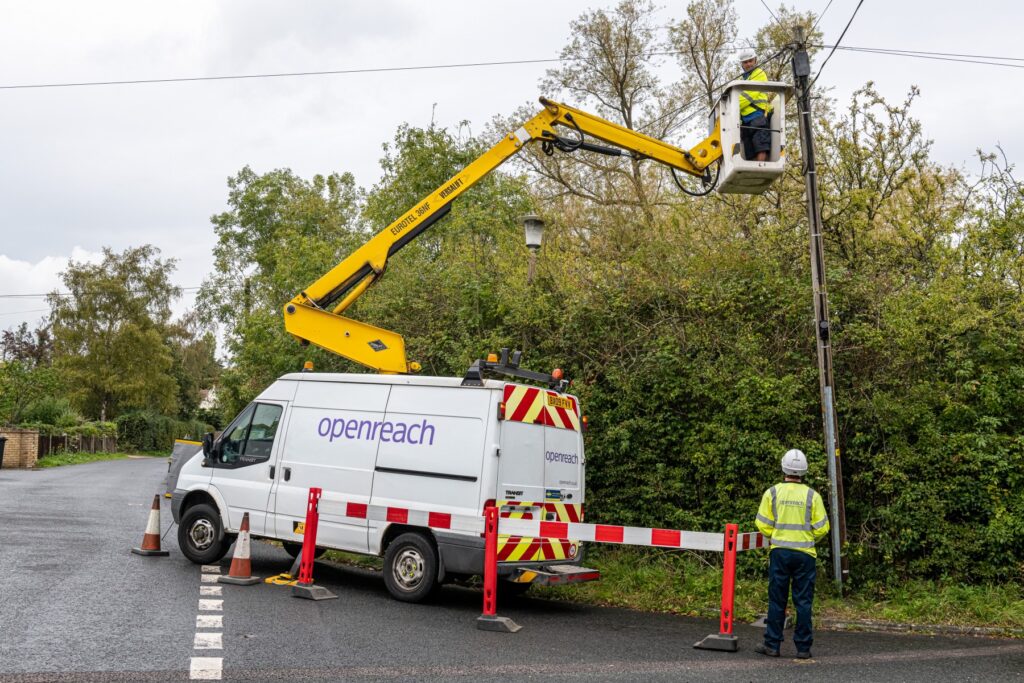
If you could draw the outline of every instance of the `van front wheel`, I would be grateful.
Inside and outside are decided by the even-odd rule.
[[[406,533],[399,536],[388,546],[384,560],[384,579],[388,590],[395,599],[406,602],[421,602],[430,596],[438,586],[438,556],[434,545],[422,535],[417,533]]]
[[[179,548],[190,561],[199,564],[212,564],[218,562],[226,553],[232,541],[222,530],[222,522],[218,511],[210,504],[199,504],[188,508],[182,517],[178,531]]]

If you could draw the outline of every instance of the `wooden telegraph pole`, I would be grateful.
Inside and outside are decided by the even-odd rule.
[[[841,591],[848,575],[848,563],[841,553],[846,541],[846,525],[841,463],[836,434],[836,415],[834,399],[829,317],[822,242],[823,224],[821,220],[813,137],[809,87],[810,65],[803,28],[797,26],[794,30],[795,44],[792,66],[797,97],[799,128],[804,161],[803,174],[805,178],[810,237],[810,249],[818,365],[825,439],[830,485],[830,505],[832,512],[831,542],[834,580]]]

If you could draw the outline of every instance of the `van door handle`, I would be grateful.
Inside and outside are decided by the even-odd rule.
[[[276,466],[272,465],[269,468],[269,478],[273,480],[275,476],[276,468]]]
[[[290,480],[291,472],[291,468],[289,467],[284,467],[283,470],[284,479],[285,481],[289,481]]]

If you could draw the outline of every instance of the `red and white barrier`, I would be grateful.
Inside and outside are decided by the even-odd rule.
[[[480,516],[454,515],[450,513],[389,506],[379,506],[363,503],[321,498],[319,502],[319,514],[323,516],[331,516],[402,524],[446,530],[461,531],[472,533],[484,533],[484,519]]]
[[[499,517],[497,533],[501,535],[562,540],[571,540],[718,552],[722,551],[725,535],[721,533],[568,522],[550,522],[538,520]],[[478,516],[454,515],[450,513],[389,506],[377,506],[354,502],[321,498],[319,504],[319,515],[405,524],[438,529],[481,533],[485,532],[485,518]],[[757,532],[737,534],[737,551],[741,551],[767,547],[767,540]]]
[[[299,580],[302,585],[309,553],[309,569],[311,573],[317,515],[405,524],[444,530],[454,530],[483,534],[485,538],[484,583],[484,602],[482,615],[478,620],[478,628],[513,633],[521,628],[509,619],[497,616],[497,535],[629,545],[704,551],[722,552],[724,557],[720,627],[719,633],[710,635],[694,646],[703,649],[738,651],[737,640],[733,633],[733,617],[736,557],[738,552],[768,547],[769,541],[758,532],[739,534],[737,524],[728,524],[724,533],[690,531],[570,522],[551,522],[538,520],[500,517],[497,507],[487,506],[482,517],[390,506],[376,506],[365,503],[321,498],[320,489],[311,489],[303,554],[303,565]]]

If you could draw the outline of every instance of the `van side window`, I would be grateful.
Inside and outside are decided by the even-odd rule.
[[[222,440],[219,462],[225,464],[231,464],[236,462],[244,449],[255,406],[251,405],[240,414],[225,431]]]
[[[266,462],[270,457],[274,440],[283,410],[279,405],[256,403],[251,405],[236,418],[224,433],[221,439],[220,456],[214,464],[215,467],[231,469]]]
[[[272,447],[282,412],[282,406],[270,404],[257,404],[245,446],[242,452],[246,464],[265,461],[270,457]]]

